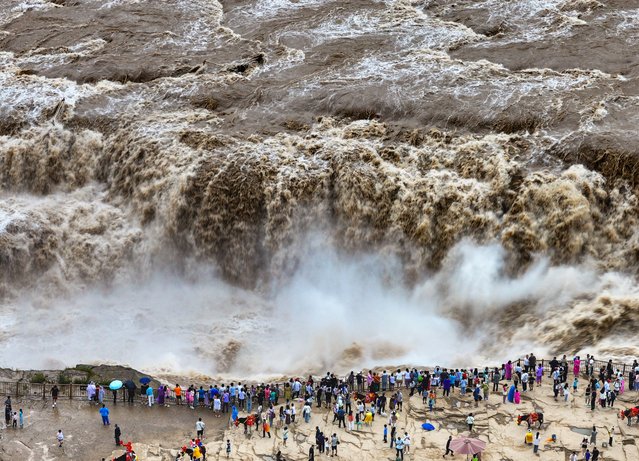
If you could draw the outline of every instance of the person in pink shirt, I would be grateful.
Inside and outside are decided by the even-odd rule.
[[[574,376],[579,376],[580,368],[580,359],[577,355],[573,361],[573,368]]]

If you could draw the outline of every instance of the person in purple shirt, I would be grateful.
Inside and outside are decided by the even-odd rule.
[[[443,395],[445,396],[449,396],[450,394],[451,382],[450,377],[446,377],[443,382]]]
[[[222,397],[223,411],[223,413],[228,413],[229,411],[230,395],[228,391],[225,391]]]

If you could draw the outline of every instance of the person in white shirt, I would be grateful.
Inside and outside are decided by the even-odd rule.
[[[196,430],[198,439],[202,439],[203,438],[203,434],[205,426],[205,424],[202,420],[202,418],[199,418],[195,425]]]
[[[569,461],[578,461],[578,458],[576,452],[573,452],[571,456],[570,457]]]
[[[408,453],[410,452],[410,448],[411,440],[409,435],[406,431],[403,439],[405,452]]]
[[[306,423],[309,423],[311,415],[311,407],[307,401],[303,408],[302,412],[304,419]]]
[[[468,426],[469,431],[472,432],[473,427],[474,423],[474,418],[472,413],[470,413],[466,419],[466,422]]]

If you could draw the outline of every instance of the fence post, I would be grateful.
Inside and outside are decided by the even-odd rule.
[[[46,387],[46,386],[43,382],[42,387],[42,399],[45,400],[46,400],[46,396],[45,398],[46,392],[45,393]]]
[[[74,384],[69,384],[69,399],[72,400],[72,396],[73,392],[72,393],[73,385]]]
[[[19,397],[19,384],[20,383],[16,382],[16,397]]]

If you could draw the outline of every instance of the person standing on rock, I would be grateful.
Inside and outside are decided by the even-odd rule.
[[[476,385],[473,391],[473,395],[474,403],[475,407],[478,407],[478,405],[480,398],[480,393],[481,393],[479,385]]]
[[[594,445],[595,447],[597,444],[597,432],[598,434],[596,427],[593,425],[590,437],[590,444]]]
[[[340,443],[336,433],[333,433],[331,437],[331,457],[336,456],[337,456],[337,452],[338,444]]]
[[[63,447],[64,435],[61,429],[60,429],[57,434],[56,438],[58,442],[58,447]]]
[[[404,443],[401,437],[398,436],[395,441],[396,455],[396,459],[401,460],[403,461],[404,457]]]
[[[533,453],[537,455],[538,451],[540,443],[540,434],[541,433],[537,432],[533,441]]]
[[[116,424],[115,423],[115,427],[114,434],[115,442],[116,446],[120,446],[121,444],[120,438],[121,436],[121,431],[120,427]]]
[[[472,413],[470,413],[466,419],[466,421],[469,431],[472,433],[474,422],[474,417]]]
[[[443,456],[445,458],[449,453],[452,455],[454,455],[454,453],[452,449],[450,449],[450,445],[452,441],[452,436],[449,436],[449,437],[446,443],[445,450],[446,450]]]
[[[306,401],[302,411],[302,413],[305,423],[309,423],[311,415],[311,408],[310,404]]]
[[[411,438],[407,432],[406,433],[405,431],[403,440],[405,451],[406,453],[410,453]]]
[[[309,449],[308,456],[308,461],[315,461],[315,458],[314,453],[315,455],[314,445],[311,445]]]

